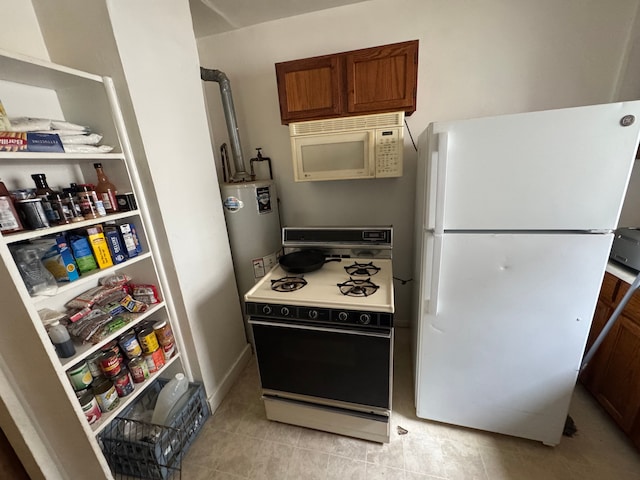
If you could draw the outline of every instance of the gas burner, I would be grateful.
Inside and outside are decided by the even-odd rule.
[[[307,285],[307,281],[303,278],[299,277],[286,276],[278,279],[271,280],[271,289],[275,291],[282,292],[290,292],[298,290],[302,288]]]
[[[370,276],[374,275],[380,271],[380,268],[376,266],[371,262],[367,263],[362,263],[354,262],[353,264],[348,266],[344,267],[345,271],[350,275],[357,276]]]
[[[373,294],[378,290],[379,286],[370,281],[370,279],[356,279],[350,278],[349,280],[343,283],[337,284],[342,294],[347,296],[358,297],[364,297],[369,296]]]

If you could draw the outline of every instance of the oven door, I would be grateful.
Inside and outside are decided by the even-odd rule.
[[[248,320],[253,330],[258,365],[263,389],[367,406],[371,406],[389,410],[391,406],[391,386],[393,329],[378,331],[361,331],[349,329],[282,323],[268,319],[252,317]]]

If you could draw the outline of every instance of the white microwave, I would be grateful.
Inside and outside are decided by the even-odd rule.
[[[314,181],[348,179],[363,179],[397,177],[402,176],[403,162],[403,131],[404,111],[380,114],[346,117],[313,121],[297,122],[289,124],[295,181]]]

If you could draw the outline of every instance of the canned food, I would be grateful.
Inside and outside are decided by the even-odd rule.
[[[78,399],[82,398],[85,394],[91,391],[90,387],[88,387],[81,390],[75,390],[75,394]],[[95,377],[94,380],[95,382]]]
[[[96,398],[91,392],[88,392],[79,399],[83,412],[88,421],[89,424],[93,424],[99,419],[101,418],[101,411]]]
[[[105,345],[101,350],[102,353],[112,352],[116,354],[120,363],[122,364],[124,360],[123,361],[123,356],[120,348],[117,341],[116,340],[112,340],[112,341]]]
[[[130,359],[136,358],[142,354],[142,350],[140,345],[133,331],[130,331],[123,335],[119,340],[119,344],[126,356]]]
[[[93,393],[99,405],[102,412],[105,413],[116,408],[119,403],[119,398],[116,390],[111,380],[105,378],[100,380],[93,388]]]
[[[172,331],[171,326],[167,321],[162,321],[154,323],[153,328],[155,333],[158,341],[160,345],[165,345],[169,344],[174,343],[174,336]]]
[[[160,347],[162,350],[165,361],[168,361],[174,354],[176,350],[175,344],[176,343],[172,342],[171,343],[163,345]]]
[[[147,354],[153,352],[159,348],[158,340],[154,331],[152,327],[148,327],[141,330],[138,334],[138,339],[140,342],[143,352]]]
[[[129,372],[125,367],[113,380],[114,385],[116,390],[119,397],[124,397],[128,395],[134,391],[133,381]]]
[[[45,213],[42,203],[42,199],[38,198],[30,199],[21,200],[16,203],[16,207],[20,215],[24,225],[29,229],[35,230],[49,227],[50,225]]]
[[[100,360],[104,352],[98,351],[87,357],[86,361],[88,365],[90,371],[94,379],[103,375],[100,365]]]
[[[131,360],[128,365],[129,370],[132,376],[135,383],[141,383],[148,379],[150,375],[149,370],[147,363],[145,359],[141,357],[138,357]]]
[[[120,373],[121,369],[121,365],[117,356],[114,352],[110,351],[102,354],[100,361],[100,366],[103,373],[108,377],[115,377]]]
[[[164,366],[165,362],[164,355],[162,349],[158,348],[156,350],[150,353],[146,353],[143,357],[146,362],[149,372],[150,373],[154,373]]]
[[[93,378],[90,371],[86,361],[84,361],[72,367],[67,373],[68,377],[69,377],[74,390],[79,391],[85,389],[91,385]]]

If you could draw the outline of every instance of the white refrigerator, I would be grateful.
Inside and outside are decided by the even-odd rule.
[[[416,217],[416,286],[413,318],[416,416],[426,419],[541,441],[550,446],[560,442],[610,249],[638,147],[640,124],[640,102],[627,102],[430,124],[419,140]]]

